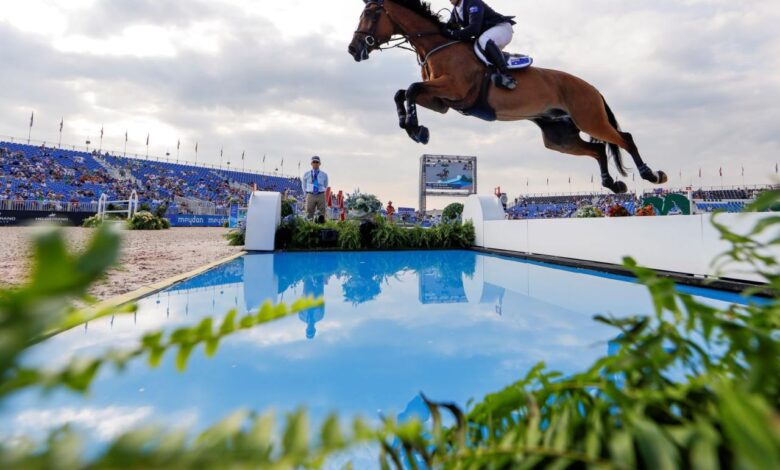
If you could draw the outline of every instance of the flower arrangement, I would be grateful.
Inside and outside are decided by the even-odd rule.
[[[615,204],[608,209],[608,217],[626,217],[631,216],[627,209],[623,206],[619,204]]]
[[[638,209],[637,210],[635,215],[638,216],[657,216],[654,206],[650,204],[647,205]]]
[[[588,205],[581,207],[575,212],[574,218],[599,218],[604,217],[604,213],[598,208],[593,206]]]
[[[365,218],[374,214],[378,214],[382,207],[382,204],[375,195],[363,193],[357,190],[355,192],[347,197],[345,201],[345,206],[351,219],[358,219]]]

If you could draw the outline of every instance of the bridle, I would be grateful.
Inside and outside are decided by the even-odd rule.
[[[369,20],[370,28],[368,31],[358,29],[354,33],[363,35],[365,44],[370,48],[377,45],[376,34],[376,30],[378,27],[380,17],[383,12],[387,14],[382,1],[365,1],[366,5],[366,9],[364,10],[364,14],[370,14]],[[371,10],[370,11],[367,7],[373,3],[379,7]]]
[[[431,55],[432,55],[440,50],[460,42],[461,41],[452,41],[434,49],[423,58],[420,57],[418,51],[413,47],[408,47],[411,38],[421,38],[427,36],[439,35],[439,32],[428,32],[408,34],[396,39],[389,39],[387,42],[397,41],[394,44],[384,47],[379,44],[376,38],[376,31],[378,27],[380,17],[382,13],[386,14],[392,22],[392,18],[384,6],[384,0],[364,0],[366,7],[364,14],[370,14],[369,21],[370,26],[368,31],[357,29],[354,34],[359,34],[364,36],[363,40],[369,48],[374,48],[381,51],[399,48],[415,52],[418,56],[418,63],[422,65],[426,64]],[[370,10],[366,8],[372,4],[378,7]]]

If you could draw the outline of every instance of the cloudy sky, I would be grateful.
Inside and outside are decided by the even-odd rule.
[[[195,141],[199,142],[199,162],[218,163],[220,147],[234,168],[241,165],[240,154],[246,150],[246,168],[261,169],[262,155],[267,155],[265,170],[274,170],[284,157],[284,172],[297,175],[299,160],[306,169],[310,155],[319,154],[335,188],[349,191],[357,187],[399,204],[416,206],[419,157],[422,153],[476,155],[480,158],[480,193],[499,185],[513,196],[524,192],[589,191],[597,166],[591,159],[560,154],[544,149],[538,129],[531,122],[489,123],[451,113],[443,116],[421,109],[420,121],[431,129],[431,143],[424,147],[411,141],[398,127],[392,95],[420,78],[414,55],[400,50],[373,54],[369,62],[355,63],[346,50],[364,3],[357,0],[187,0],[4,0],[0,15],[0,107],[0,134],[26,139],[31,111],[36,113],[32,138],[56,143],[60,119],[64,118],[63,143],[83,145],[88,138],[97,143],[101,126],[105,126],[104,148],[123,150],[125,129],[129,134],[128,152],[144,154],[147,132],[152,155],[176,154],[176,140],[182,140],[181,159],[194,160]],[[603,92],[624,129],[633,133],[646,162],[669,173],[672,184],[720,185],[719,168],[724,167],[724,184],[742,183],[755,184],[772,182],[780,155],[780,5],[777,0],[562,0],[555,2],[495,0],[488,2],[498,11],[519,16],[511,49],[533,55],[538,66],[565,70],[588,80]],[[447,7],[448,0],[433,0],[435,9]]]

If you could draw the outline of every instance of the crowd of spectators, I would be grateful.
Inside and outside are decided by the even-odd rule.
[[[640,202],[633,194],[593,194],[589,195],[576,195],[525,197],[519,197],[514,200],[514,204],[507,208],[508,218],[513,219],[570,218],[582,206],[592,206],[600,209],[606,213],[609,208],[619,204],[626,208],[630,214],[634,213]]]
[[[300,190],[300,180],[292,178],[216,169],[176,163],[132,159],[104,154],[79,152],[11,143],[0,143],[0,200],[50,202],[77,204],[95,204],[103,193],[110,199],[127,200],[135,190],[140,200],[153,206],[162,205],[174,206],[174,201],[177,197],[202,201],[219,209],[226,208],[232,203],[245,203],[250,190],[287,191],[295,198]]]

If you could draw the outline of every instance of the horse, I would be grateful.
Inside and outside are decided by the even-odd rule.
[[[513,90],[498,88],[490,82],[491,71],[475,56],[472,42],[451,40],[442,34],[443,25],[438,14],[433,13],[429,3],[419,0],[364,0],[365,5],[347,52],[358,62],[368,60],[371,52],[399,46],[408,42],[417,56],[423,81],[413,83],[406,89],[399,90],[394,97],[400,125],[415,142],[428,144],[430,131],[418,122],[417,105],[444,114],[450,109],[490,121],[509,121],[530,120],[541,128],[545,147],[563,153],[594,158],[599,164],[602,185],[615,193],[627,193],[626,183],[613,179],[609,172],[608,157],[612,158],[619,173],[627,177],[621,154],[621,148],[630,154],[642,178],[654,184],[663,184],[669,180],[664,171],[653,171],[642,159],[631,134],[621,130],[614,114],[600,92],[586,81],[562,71],[533,67],[512,71],[519,86]],[[588,143],[579,136],[581,131],[592,137]],[[387,44],[398,39],[401,43]]]

